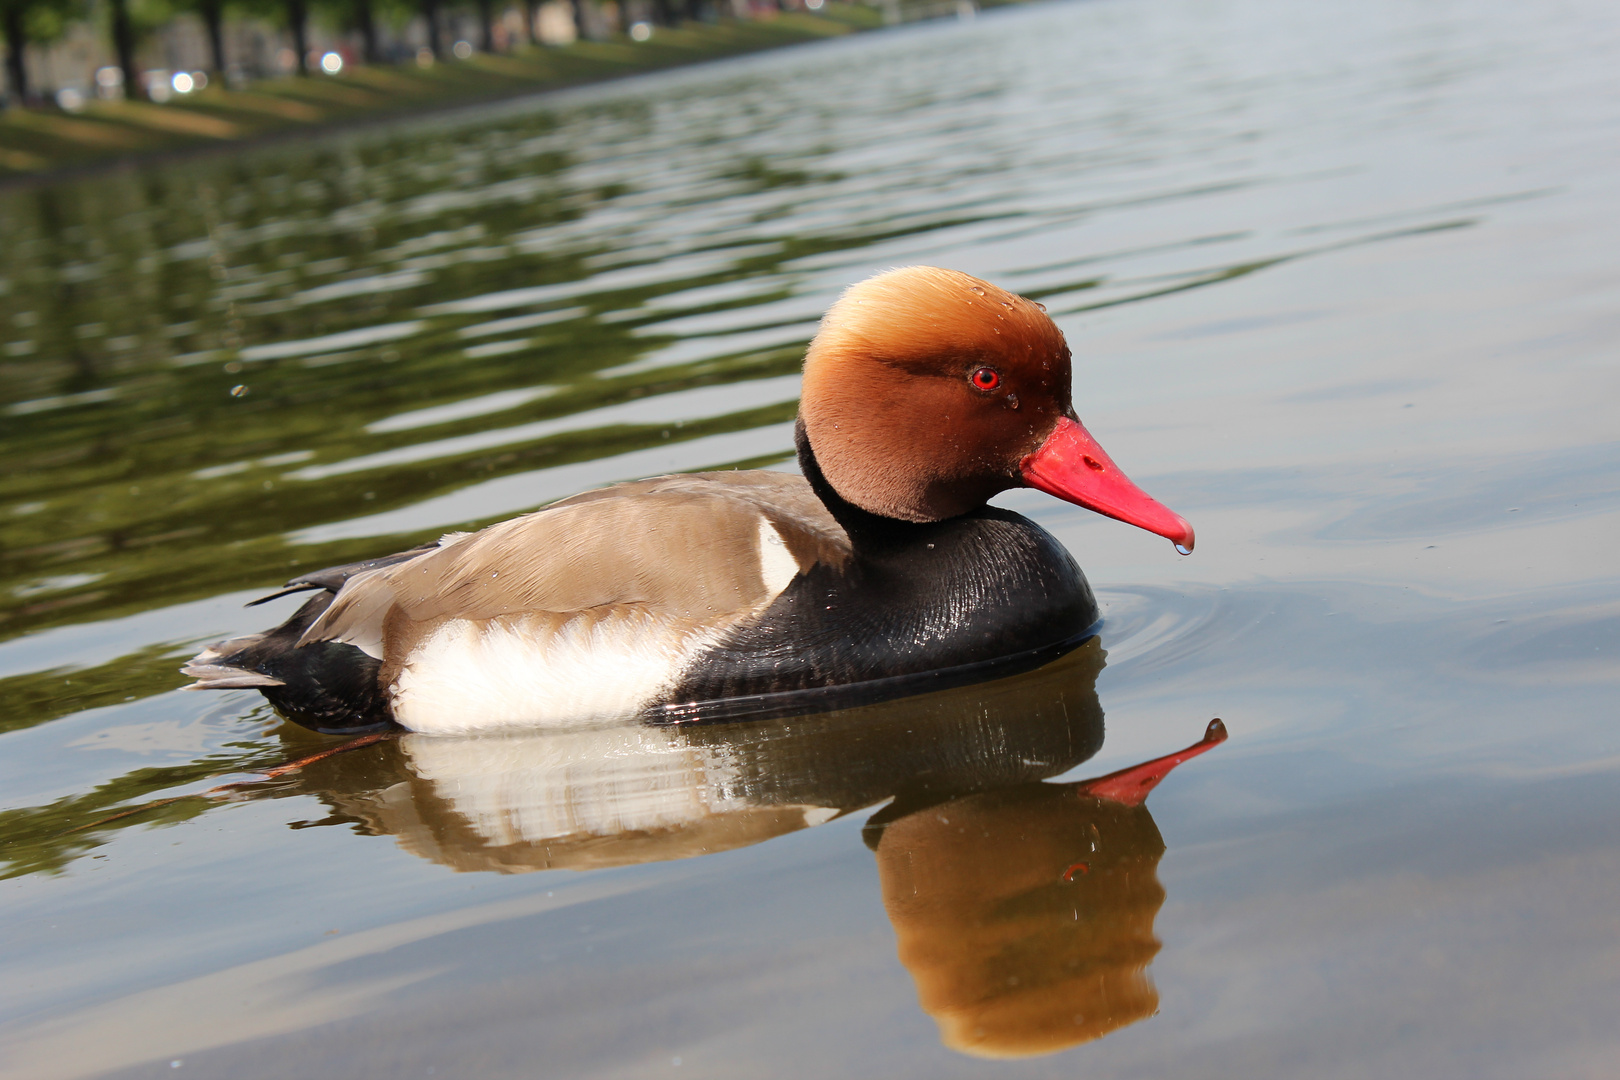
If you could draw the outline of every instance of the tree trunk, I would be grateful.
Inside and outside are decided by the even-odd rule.
[[[660,25],[668,27],[676,25],[678,21],[672,0],[653,0],[653,21]]]
[[[375,64],[379,61],[380,55],[372,0],[356,0],[355,11],[356,26],[362,37],[362,50],[364,60],[369,64]]]
[[[134,33],[129,17],[126,0],[111,0],[113,44],[123,79],[124,97],[134,100],[144,100],[146,96],[144,88],[140,83],[134,55],[135,50]]]
[[[539,44],[539,39],[536,28],[538,13],[538,0],[524,0],[525,24],[525,40],[527,44],[534,45]]]
[[[223,75],[226,68],[226,62],[223,38],[223,23],[222,0],[202,0],[198,8],[200,14],[204,22],[211,55],[211,71],[216,75]]]
[[[293,39],[293,47],[296,55],[297,71],[300,76],[308,76],[307,9],[307,0],[287,0],[286,10],[289,26]]]
[[[572,5],[577,38],[581,40],[587,39],[589,35],[589,29],[586,8],[588,0],[572,0]]]
[[[3,27],[7,42],[6,67],[12,97],[17,107],[26,104],[28,97],[28,87],[25,57],[26,38],[22,5],[13,2],[4,9]]]
[[[481,35],[480,50],[492,54],[495,50],[494,19],[493,4],[492,0],[477,0],[477,6],[481,28]]]
[[[421,0],[421,11],[425,21],[428,37],[428,46],[429,50],[435,58],[442,57],[443,51],[438,17],[439,5],[439,0]]]

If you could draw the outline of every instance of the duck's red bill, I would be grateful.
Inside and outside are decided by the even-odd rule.
[[[1146,494],[1114,464],[1109,456],[1078,421],[1064,417],[1039,449],[1019,463],[1024,483],[1059,498],[1170,539],[1185,554],[1194,548],[1195,532],[1186,520]]]

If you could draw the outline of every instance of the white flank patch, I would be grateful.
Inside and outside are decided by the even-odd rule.
[[[409,730],[431,733],[468,733],[520,727],[568,727],[633,717],[674,683],[693,655],[718,637],[722,628],[683,629],[639,611],[621,611],[605,617],[588,612],[559,623],[557,616],[544,613],[489,622],[447,621],[415,649],[389,692],[394,718]]]
[[[799,564],[787,547],[781,535],[767,519],[761,519],[758,532],[760,567],[761,576],[769,596],[773,598],[783,592],[800,571]]]

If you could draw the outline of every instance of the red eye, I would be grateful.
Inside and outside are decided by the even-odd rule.
[[[975,387],[984,391],[994,390],[1001,383],[1001,377],[995,369],[988,367],[981,367],[973,372],[970,378]]]

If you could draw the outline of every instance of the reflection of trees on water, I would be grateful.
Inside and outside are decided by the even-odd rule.
[[[686,389],[796,372],[803,344],[768,345],[743,355],[597,379],[677,340],[642,326],[682,315],[773,303],[790,295],[783,269],[802,257],[874,244],[939,224],[920,220],[901,229],[798,237],[762,225],[732,254],[641,243],[622,226],[577,227],[646,195],[577,157],[551,112],[530,112],[484,129],[435,131],[436,137],[335,143],[289,155],[266,151],[187,167],[21,190],[0,197],[0,533],[0,639],[51,625],[142,610],[283,579],[299,564],[343,562],[375,554],[376,541],[343,541],[314,549],[288,544],[289,532],[416,503],[487,479],[791,420],[792,406],[665,424],[614,424],[317,479],[291,479],[296,469]],[[757,158],[716,141],[704,203],[740,195],[792,207],[822,175],[804,168],[759,168]],[[394,433],[367,427],[404,412],[540,386],[548,391],[521,405]],[[367,344],[262,356],[253,349],[401,325],[410,333]],[[652,108],[631,99],[595,105],[593,117],[629,136],[653,130]],[[775,276],[777,285],[681,307],[657,307],[658,297]],[[482,310],[439,311],[441,303],[547,286],[563,292]],[[483,334],[489,323],[528,314],[562,316],[520,336]]]

